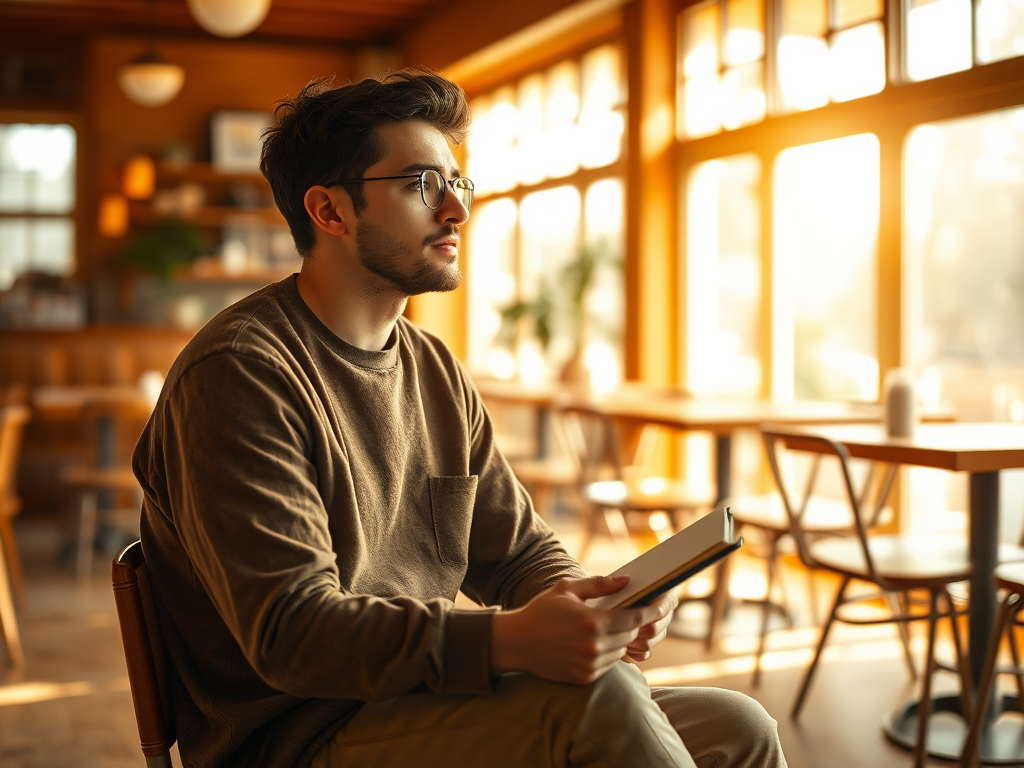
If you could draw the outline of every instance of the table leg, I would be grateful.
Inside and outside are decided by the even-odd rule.
[[[997,563],[999,524],[999,472],[986,472],[970,474],[969,542],[972,571],[970,583],[969,628],[969,650],[970,666],[975,687],[978,683],[996,614],[997,598],[993,575]]]

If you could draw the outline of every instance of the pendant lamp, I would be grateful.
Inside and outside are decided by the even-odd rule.
[[[118,81],[122,90],[128,98],[140,105],[152,107],[160,106],[172,100],[179,93],[184,81],[184,71],[182,67],[162,61],[153,49],[148,49],[144,53],[121,68],[118,74]]]
[[[271,0],[187,0],[190,13],[199,26],[214,35],[227,38],[239,37],[253,31],[263,22],[269,11]]]
[[[183,85],[185,73],[183,67],[165,62],[157,55],[155,45],[155,25],[153,15],[153,0],[147,0],[146,5],[148,36],[145,51],[120,69],[117,76],[120,87],[127,97],[138,104],[150,107],[160,106],[172,100],[178,93]]]

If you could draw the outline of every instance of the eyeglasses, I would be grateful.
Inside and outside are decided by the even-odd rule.
[[[437,210],[443,203],[449,186],[467,210],[471,208],[475,185],[470,179],[461,176],[447,181],[437,170],[429,169],[416,174],[341,180],[337,180],[325,185],[327,187],[344,184],[378,180],[388,180],[418,178],[421,198],[425,206],[432,210]]]

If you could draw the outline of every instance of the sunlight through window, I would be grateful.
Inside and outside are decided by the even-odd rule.
[[[691,171],[687,193],[687,351],[687,386],[693,393],[757,396],[761,387],[760,342],[761,312],[760,203],[761,163],[757,155],[745,154],[700,164]]]
[[[910,0],[907,16],[906,38],[907,42],[906,59],[907,77],[912,80],[923,80],[972,68],[971,33],[972,29],[971,0]]]
[[[777,160],[774,179],[774,330],[773,347],[775,358],[773,393],[777,398],[876,400],[878,392],[876,272],[879,207],[879,142],[874,135],[865,134],[783,150]]]

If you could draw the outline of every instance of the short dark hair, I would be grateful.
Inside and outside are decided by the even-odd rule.
[[[419,119],[425,121],[442,133],[449,142],[458,145],[465,139],[470,123],[470,113],[464,91],[457,85],[428,69],[409,68],[335,88],[333,77],[313,79],[296,97],[279,101],[275,107],[276,125],[264,131],[260,170],[270,183],[276,203],[288,223],[298,252],[306,257],[315,245],[315,228],[304,206],[304,194],[312,186],[340,178],[359,178],[371,166],[384,157],[386,147],[375,129],[387,124]],[[361,183],[346,185],[357,215],[367,206]]]

